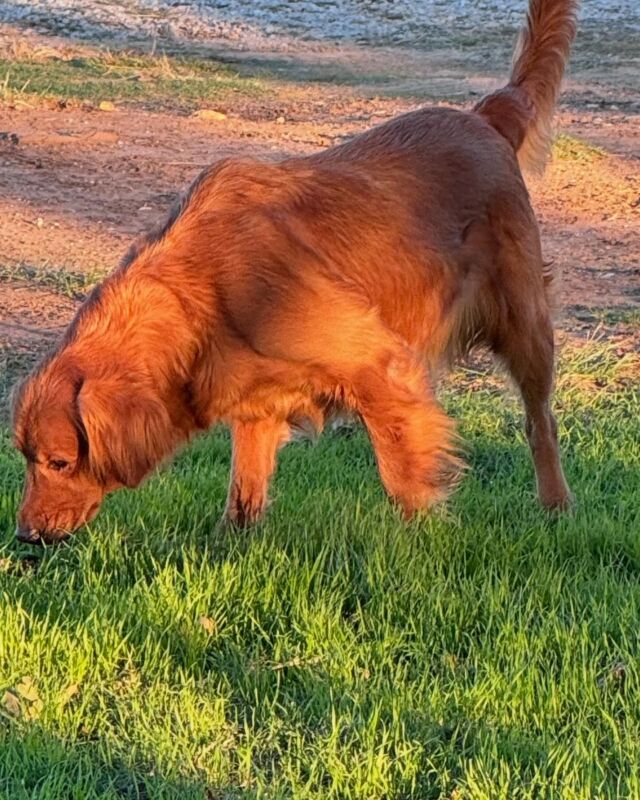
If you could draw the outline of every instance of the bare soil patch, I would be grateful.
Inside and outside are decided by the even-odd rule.
[[[62,269],[77,272],[104,272],[114,268],[131,239],[163,217],[176,195],[206,164],[232,154],[272,159],[305,154],[338,142],[389,117],[421,105],[423,97],[406,93],[412,82],[402,77],[406,62],[396,69],[401,78],[390,86],[374,76],[385,62],[378,51],[371,51],[370,73],[357,61],[348,82],[318,81],[317,67],[308,82],[300,71],[301,58],[272,70],[259,95],[233,94],[217,106],[226,118],[213,122],[170,111],[120,103],[111,112],[99,111],[96,104],[26,94],[0,99],[0,259],[0,347],[29,355],[38,352],[66,325],[79,301],[38,282],[38,270]],[[540,222],[546,256],[558,266],[562,328],[584,336],[598,329],[637,345],[637,311],[640,307],[640,153],[640,116],[627,109],[627,84],[572,79],[558,119],[559,132],[579,139],[560,146],[543,180],[529,184]],[[30,53],[39,47],[65,58],[94,51],[55,38],[27,36]],[[480,90],[497,84],[493,75],[467,77],[459,104],[455,97],[443,102],[466,106]],[[323,70],[332,65],[339,79],[343,64],[341,50],[332,61],[324,48]],[[3,26],[0,44],[15,48],[16,30]],[[455,82],[460,53],[452,61],[453,80],[440,71],[431,82]],[[253,54],[248,54],[243,69],[263,72],[267,67],[263,54],[260,70]],[[14,279],[11,269],[17,266],[33,268],[33,279]]]

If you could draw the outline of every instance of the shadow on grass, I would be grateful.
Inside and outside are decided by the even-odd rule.
[[[5,726],[4,732],[0,720],[0,787],[7,800],[59,800],[65,798],[81,798],[85,800],[197,800],[212,800],[219,797],[231,798],[250,797],[222,787],[219,793],[206,790],[202,782],[158,774],[155,766],[139,764],[132,765],[104,753],[99,742],[79,738],[71,743],[58,738],[35,726],[22,731],[16,726]]]

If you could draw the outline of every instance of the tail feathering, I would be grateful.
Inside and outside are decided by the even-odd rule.
[[[552,120],[565,67],[576,31],[579,0],[530,0],[526,24],[520,34],[514,55],[509,85],[482,99],[475,109],[513,145],[522,169],[539,175],[544,171],[552,141]]]

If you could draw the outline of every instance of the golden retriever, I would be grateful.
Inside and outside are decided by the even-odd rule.
[[[550,274],[542,259],[539,232],[519,166],[542,168],[550,140],[550,124],[576,24],[577,0],[532,0],[507,87],[485,97],[472,111],[428,107],[399,117],[326,151],[276,164],[227,159],[203,171],[164,225],[133,246],[118,269],[90,294],[58,346],[17,389],[14,408],[14,439],[28,464],[16,535],[26,541],[59,539],[94,517],[106,493],[123,486],[134,487],[194,434],[222,421],[232,428],[232,468],[225,519],[240,526],[257,521],[263,513],[278,450],[296,427],[321,429],[328,414],[338,408],[353,411],[363,420],[374,448],[383,486],[408,516],[445,498],[459,470],[454,427],[433,396],[434,376],[441,366],[476,344],[486,344],[506,366],[521,391],[541,503],[548,508],[565,508],[571,500],[561,467],[550,400],[554,369],[554,345],[549,296]]]

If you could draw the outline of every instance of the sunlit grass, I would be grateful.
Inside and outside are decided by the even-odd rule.
[[[201,439],[140,491],[113,495],[97,521],[68,545],[34,552],[14,544],[12,529],[23,469],[5,434],[0,452],[0,794],[10,798],[323,798],[506,798],[631,798],[640,796],[639,575],[640,399],[634,358],[620,364],[606,344],[591,342],[562,356],[557,400],[567,475],[578,502],[574,514],[551,518],[537,507],[519,403],[497,385],[466,372],[448,385],[444,401],[461,425],[472,469],[446,509],[405,526],[383,497],[366,437],[361,431],[324,436],[316,445],[296,443],[283,451],[267,522],[249,534],[222,534],[215,527],[224,499],[230,449],[222,431]]]
[[[0,58],[0,99],[9,102],[49,99],[96,104],[107,101],[185,112],[211,102],[220,101],[234,93],[256,96],[265,91],[260,82],[254,79],[240,76],[233,68],[213,60],[183,57],[155,56],[125,53],[93,52],[67,55],[46,49],[42,54],[30,51],[7,54]]]
[[[27,281],[30,285],[49,289],[58,294],[74,299],[84,299],[92,287],[106,276],[107,272],[103,270],[79,271],[70,270],[62,267],[36,267],[25,264],[13,264],[9,265],[0,263],[0,283]]]
[[[562,134],[556,137],[553,147],[553,158],[561,160],[566,160],[584,162],[591,162],[605,156],[605,151],[601,148],[588,142],[566,134]]]

